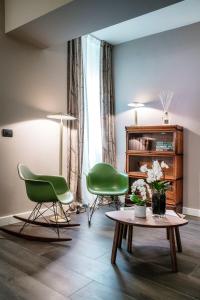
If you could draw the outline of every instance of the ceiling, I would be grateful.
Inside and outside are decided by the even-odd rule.
[[[6,0],[5,3],[5,31],[6,33],[25,24],[46,14],[62,6],[67,4],[74,0],[18,0]]]
[[[182,0],[74,0],[69,3],[35,19],[12,30],[6,33],[15,38],[32,44],[38,47],[44,48],[65,42],[72,39],[101,29],[151,12],[181,1]]]
[[[115,45],[126,42],[136,39],[154,34],[184,26],[195,23],[200,22],[200,0],[184,0],[184,1],[171,5],[149,13],[143,15],[115,25],[106,28],[92,33],[92,35],[99,39],[107,41],[111,44]]]

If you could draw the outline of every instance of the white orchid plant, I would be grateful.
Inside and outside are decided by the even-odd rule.
[[[144,179],[139,179],[133,183],[131,187],[132,194],[130,197],[131,201],[135,204],[140,206],[144,206],[145,205],[147,200],[151,197],[151,191],[150,187],[148,183],[146,183]]]
[[[151,198],[152,194],[152,189],[157,191],[161,193],[163,193],[169,188],[170,184],[169,182],[165,180],[161,180],[162,176],[164,179],[164,169],[168,169],[169,167],[163,160],[160,164],[157,160],[152,162],[152,168],[148,168],[146,164],[142,166],[141,165],[140,171],[147,174],[147,178],[145,180],[143,179],[139,179],[132,184],[131,188],[132,194],[130,198],[133,203],[141,206],[145,205],[147,201]]]

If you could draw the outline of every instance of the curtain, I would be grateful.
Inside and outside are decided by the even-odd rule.
[[[114,100],[113,89],[112,66],[112,46],[102,40],[101,45],[100,80],[100,108],[101,116],[102,138],[102,153],[103,161],[112,165],[116,168],[116,150],[115,129],[115,124],[114,126],[115,118],[114,116],[115,112]]]
[[[84,123],[84,103],[83,98],[84,94],[83,87],[83,74],[82,51],[82,46],[81,37],[76,39],[72,40],[67,43],[67,113],[71,114],[77,118],[77,120],[67,122],[67,179],[70,189],[73,193],[76,201],[82,202],[81,182],[82,174],[83,149]]]
[[[100,41],[93,37],[89,35],[82,37],[83,58],[84,82],[84,115],[85,113],[84,122],[84,139],[83,162],[83,173],[87,174],[92,167],[97,163],[102,162],[102,147],[101,132],[100,109],[100,45],[101,45]],[[85,179],[85,175],[83,175],[82,185],[83,199],[85,199],[85,202],[90,202],[93,200],[93,196],[88,193]]]

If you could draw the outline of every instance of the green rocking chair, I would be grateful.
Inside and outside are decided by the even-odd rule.
[[[118,196],[126,194],[128,191],[129,186],[128,181],[128,174],[118,172],[117,170],[110,165],[105,163],[98,163],[90,170],[86,177],[87,187],[88,191],[92,194],[96,195],[96,198],[92,204],[89,208],[88,213],[88,222],[90,226],[91,220],[94,213],[97,207],[103,205],[103,197],[107,196],[111,198],[112,202],[117,210],[118,210],[120,206],[120,202]]]
[[[73,200],[73,194],[71,193],[64,177],[59,176],[55,176],[37,175],[31,172],[25,165],[19,164],[18,169],[19,176],[25,183],[27,195],[30,200],[36,203],[36,204],[28,219],[23,218],[17,215],[12,217],[24,222],[24,224],[21,228],[19,232],[13,231],[9,229],[2,227],[0,228],[5,232],[31,240],[37,240],[46,242],[67,241],[72,239],[68,237],[60,237],[60,228],[63,228],[76,226],[80,226],[80,224],[70,224],[67,214],[62,205],[69,205]],[[41,226],[45,227],[49,227],[56,231],[57,237],[46,237],[29,235],[24,233],[23,232],[27,224],[32,224]],[[59,208],[66,221],[65,223],[58,223],[58,209]],[[50,219],[45,216],[45,213],[50,209],[54,216],[55,222],[51,222]],[[42,211],[41,208],[45,208]]]

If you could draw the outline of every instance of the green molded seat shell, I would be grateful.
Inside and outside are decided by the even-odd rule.
[[[127,174],[118,172],[117,170],[110,165],[105,163],[98,163],[91,169],[86,177],[88,191],[93,194],[97,195],[106,196],[117,196],[126,194],[128,190],[129,185],[128,184],[128,176]]]
[[[72,192],[68,191],[62,194],[57,195],[58,200],[63,204],[68,204],[72,202],[73,200],[73,196]]]
[[[60,176],[39,175],[32,173],[29,169],[29,168],[24,165],[20,164],[18,164],[18,172],[21,179],[25,181],[26,188],[27,194],[30,200],[36,202],[55,202],[59,201],[63,204],[70,204],[73,200],[73,195],[70,191],[66,181],[64,177]]]

